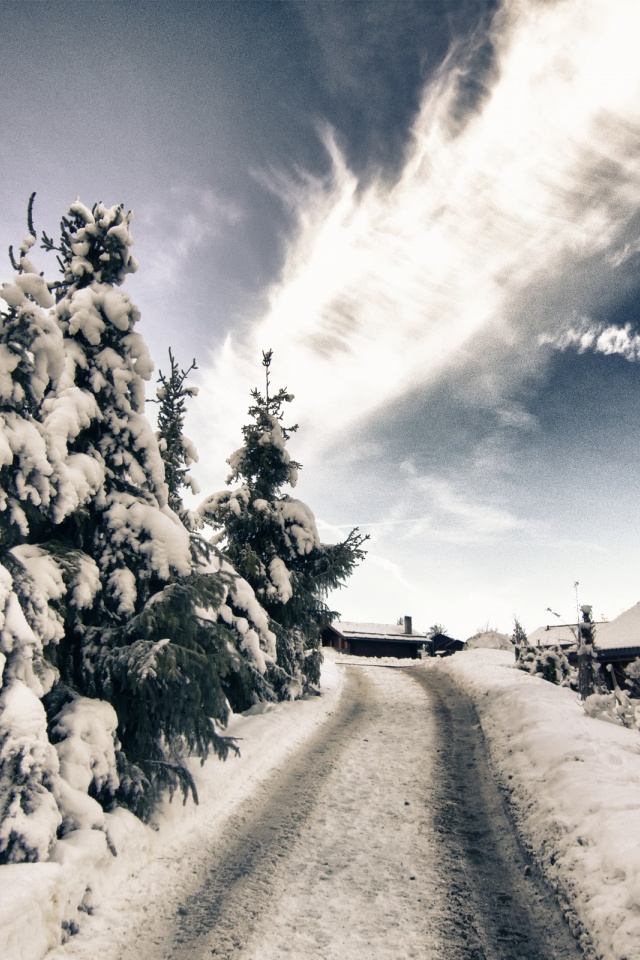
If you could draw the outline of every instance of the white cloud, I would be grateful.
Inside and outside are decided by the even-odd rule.
[[[640,68],[635,41],[640,29],[640,5],[634,0],[562,0],[552,4],[521,0],[506,4],[495,20],[496,81],[478,110],[460,130],[452,115],[460,64],[453,58],[424,93],[401,175],[392,186],[381,179],[364,188],[346,166],[329,131],[323,135],[334,166],[328,181],[284,180],[278,185],[298,212],[298,232],[290,244],[279,279],[268,292],[268,309],[227,342],[201,377],[199,447],[209,463],[219,462],[238,444],[251,386],[261,382],[260,350],[274,348],[274,381],[284,383],[296,396],[293,413],[302,426],[297,441],[303,463],[318,458],[320,449],[406,392],[433,382],[454,365],[479,331],[513,322],[509,311],[528,293],[533,314],[537,301],[544,302],[546,285],[586,257],[624,249],[624,230],[640,203]]]
[[[541,345],[548,345],[560,351],[574,349],[579,353],[592,352],[610,356],[620,356],[631,362],[637,362],[640,358],[640,335],[632,331],[631,325],[627,324],[623,327],[602,324],[598,325],[583,321],[582,326],[572,327],[557,335],[543,334],[539,341]]]

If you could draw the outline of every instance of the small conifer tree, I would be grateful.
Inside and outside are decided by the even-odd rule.
[[[514,617],[514,630],[510,639],[514,646],[515,656],[516,660],[520,659],[521,654],[529,645],[527,635],[522,625],[517,617]]]
[[[187,399],[197,396],[198,388],[187,385],[186,381],[190,373],[197,369],[195,359],[186,371],[180,368],[169,348],[170,371],[167,376],[160,370],[155,400],[158,404],[157,435],[165,470],[165,479],[168,489],[168,504],[189,527],[193,522],[193,514],[185,510],[182,498],[182,490],[187,489],[194,494],[198,494],[200,489],[196,481],[189,473],[190,466],[199,459],[193,443],[184,435],[184,427]]]
[[[275,662],[275,638],[269,629],[266,615],[256,600],[250,587],[205,539],[198,532],[203,525],[200,516],[184,507],[181,490],[188,489],[195,494],[199,492],[198,484],[188,471],[191,464],[199,460],[195,446],[183,433],[188,399],[197,395],[197,388],[186,384],[187,376],[196,368],[195,359],[187,370],[180,369],[169,349],[170,372],[167,376],[160,372],[156,400],[159,405],[157,437],[165,468],[169,505],[191,532],[192,552],[202,572],[206,569],[209,575],[215,574],[225,583],[225,598],[219,618],[227,628],[227,652],[231,653],[231,668],[223,672],[221,679],[222,690],[233,709],[237,711],[247,709],[257,701],[276,699],[266,675],[267,665]]]
[[[251,393],[253,402],[248,411],[253,421],[243,428],[244,444],[228,460],[231,470],[227,483],[239,485],[208,497],[199,509],[202,518],[224,534],[223,553],[242,577],[251,585],[257,598],[268,614],[277,639],[277,668],[272,672],[274,684],[280,697],[293,697],[319,681],[321,660],[321,630],[338,615],[329,609],[325,599],[328,591],[342,585],[364,555],[362,545],[366,538],[353,529],[344,541],[334,545],[321,544],[313,514],[307,505],[283,492],[284,485],[295,486],[300,465],[290,457],[285,445],[298,426],[284,427],[282,407],[294,399],[285,388],[271,393],[270,374],[272,350],[262,354],[266,385],[264,394],[256,388]]]

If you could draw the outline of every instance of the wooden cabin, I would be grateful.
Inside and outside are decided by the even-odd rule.
[[[414,630],[411,617],[405,616],[402,623],[393,625],[336,621],[322,632],[323,646],[330,646],[337,650],[357,656],[376,657],[389,657],[417,659],[424,656],[446,655],[464,647],[464,643],[440,633],[431,638],[426,634]]]

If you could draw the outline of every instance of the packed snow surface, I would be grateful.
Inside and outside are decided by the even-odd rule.
[[[488,743],[495,774],[507,792],[520,833],[567,907],[591,937],[595,954],[605,960],[640,960],[640,739],[637,732],[587,717],[575,694],[515,669],[512,652],[480,649],[436,661],[385,661],[388,666],[447,672],[473,700]],[[204,842],[223,834],[226,817],[308,737],[328,718],[340,698],[344,661],[364,661],[329,652],[323,671],[323,696],[293,703],[255,706],[249,715],[232,717],[230,732],[241,738],[242,758],[221,764],[213,759],[202,768],[193,765],[202,804],[184,808],[177,800],[159,813],[155,831],[142,825],[123,810],[107,816],[109,835],[119,852],[115,859],[105,847],[103,831],[80,830],[61,841],[53,863],[0,866],[0,956],[5,960],[90,960],[117,960],[122,943],[132,942],[142,918],[167,916],[181,900],[177,880],[190,874],[201,856]],[[362,773],[349,763],[343,770],[343,791],[346,799]],[[375,903],[370,916],[358,918],[359,936],[365,936],[367,923],[378,924]],[[60,922],[79,932],[60,947]],[[281,906],[272,901],[267,910],[276,914]],[[282,916],[286,917],[290,909],[285,897]]]

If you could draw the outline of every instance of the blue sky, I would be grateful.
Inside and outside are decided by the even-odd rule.
[[[640,65],[636,50],[640,13],[636,0],[511,0],[507,2],[382,0],[229,0],[206,3],[15,3],[5,0],[3,11],[2,163],[0,249],[23,238],[27,196],[37,189],[36,224],[51,233],[71,200],[121,202],[135,211],[133,227],[140,270],[128,283],[157,367],[165,365],[169,345],[185,366],[196,356],[200,391],[187,427],[202,457],[196,472],[204,495],[224,485],[225,459],[239,443],[251,386],[261,382],[260,350],[274,348],[274,379],[296,394],[290,416],[300,424],[291,451],[304,465],[297,494],[312,507],[327,540],[357,525],[371,534],[369,556],[347,587],[332,599],[345,618],[389,622],[411,613],[418,628],[439,621],[462,639],[487,622],[509,632],[516,613],[529,631],[547,620],[547,606],[571,618],[578,580],[580,599],[611,618],[638,600],[640,508],[638,504],[640,383]]]

